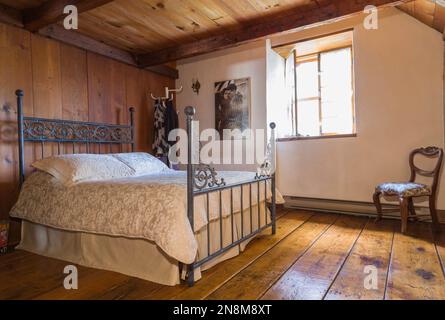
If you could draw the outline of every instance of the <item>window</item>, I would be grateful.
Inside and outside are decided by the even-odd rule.
[[[355,134],[355,118],[353,80],[353,64],[352,31],[346,32],[291,45],[287,45],[288,51],[281,47],[280,55],[285,58],[286,72],[285,71],[286,93],[288,99],[287,110],[291,110],[292,118],[292,124],[286,127],[292,127],[284,137],[331,137]]]
[[[352,66],[352,47],[347,47],[318,53],[317,54],[296,58],[296,101],[295,105],[296,109],[297,121],[296,129],[299,136],[316,136],[350,134],[355,133],[354,122]]]

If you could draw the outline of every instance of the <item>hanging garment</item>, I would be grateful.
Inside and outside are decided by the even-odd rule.
[[[155,101],[154,124],[154,141],[152,146],[154,154],[157,156],[163,156],[168,155],[169,147],[170,147],[167,141],[166,130],[166,111],[167,109],[164,102],[160,100]]]
[[[165,122],[165,127],[166,139],[168,143],[172,146],[177,142],[175,141],[169,141],[168,138],[168,134],[173,130],[178,129],[179,125],[178,115],[173,105],[173,102],[169,100],[165,103],[166,107]]]

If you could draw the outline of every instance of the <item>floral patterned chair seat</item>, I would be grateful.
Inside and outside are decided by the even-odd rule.
[[[376,192],[380,192],[386,195],[391,196],[416,197],[421,196],[427,196],[431,195],[431,189],[428,185],[418,183],[410,182],[395,182],[391,183],[385,183],[381,184],[376,187]]]

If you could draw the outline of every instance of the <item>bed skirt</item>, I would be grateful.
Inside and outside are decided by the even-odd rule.
[[[179,284],[181,279],[180,262],[170,257],[151,241],[140,239],[135,239],[80,232],[75,232],[57,229],[26,221],[22,222],[22,239],[18,249],[88,267],[112,271],[165,285],[173,286]],[[237,256],[245,247],[251,239],[248,239],[237,246],[211,260],[195,270],[195,280],[199,280],[202,272],[223,261]],[[220,227],[219,220],[215,220],[210,223],[210,252],[214,252],[220,248]],[[258,215],[260,219],[260,227],[269,222],[270,216],[269,212],[265,213],[265,207],[263,202],[260,206],[260,215],[254,214],[259,211],[257,206],[252,206],[252,224],[255,229],[258,225]],[[207,256],[208,247],[207,228],[204,228],[195,234],[198,242],[198,254],[199,258]],[[223,244],[226,245],[232,242],[231,231],[231,216],[223,218]],[[241,213],[234,214],[234,222],[233,235],[235,241],[241,238]],[[250,225],[250,208],[243,211],[245,234],[249,233]]]

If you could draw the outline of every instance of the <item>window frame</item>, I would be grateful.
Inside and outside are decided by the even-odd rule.
[[[295,99],[293,108],[295,117],[294,120],[295,132],[293,136],[278,139],[277,141],[307,140],[334,138],[344,138],[357,137],[356,115],[355,100],[355,88],[354,57],[353,44],[320,51],[301,56],[297,56],[295,50],[292,53],[294,60],[294,64],[295,68],[294,72],[295,92]],[[352,117],[352,133],[345,134],[333,133],[322,133],[322,106],[321,83],[321,61],[320,56],[324,53],[340,50],[350,48],[351,66],[351,87],[353,92],[351,97]],[[319,135],[315,136],[298,136],[298,95],[297,74],[296,70],[298,63],[302,63],[301,59],[313,56],[317,58],[307,60],[311,61],[317,60],[318,70],[318,84],[319,124]],[[313,97],[313,98],[301,99],[302,100],[314,100],[317,98]]]

